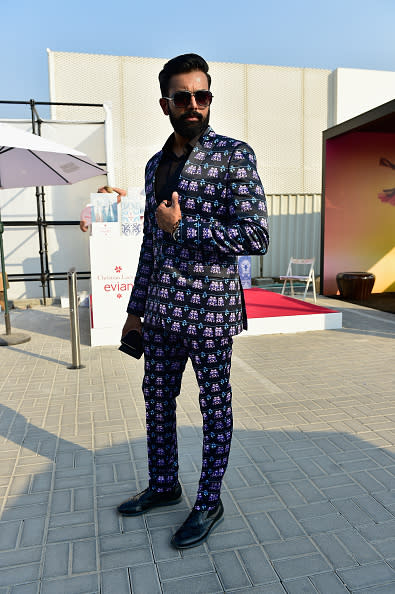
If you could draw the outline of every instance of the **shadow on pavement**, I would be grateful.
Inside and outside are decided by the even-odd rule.
[[[16,591],[32,594],[75,593],[121,593],[238,592],[369,592],[365,588],[374,585],[381,592],[395,591],[395,452],[345,432],[278,430],[235,430],[230,463],[224,482],[223,499],[226,515],[224,521],[202,546],[180,553],[169,545],[171,535],[186,516],[194,500],[199,476],[201,443],[200,429],[192,426],[180,426],[180,479],[184,492],[183,501],[177,506],[162,508],[136,518],[122,518],[115,513],[115,505],[146,486],[146,453],[144,432],[135,430],[133,438],[122,440],[122,431],[113,434],[113,444],[92,450],[34,425],[15,410],[3,405],[0,409],[0,432],[4,437],[1,459],[12,478],[9,487],[3,486],[4,505],[0,525],[0,589],[21,584]],[[93,435],[98,444],[108,430]]]
[[[343,315],[342,324],[342,328],[333,330],[335,333],[343,332],[381,337],[391,339],[395,338],[395,315],[374,310],[369,308],[348,306],[343,307],[338,303],[329,306],[338,311],[341,311]]]
[[[70,317],[68,309],[52,306],[45,307],[24,309],[11,310],[11,327],[15,330],[22,330],[26,332],[32,332],[46,336],[63,339],[69,342],[71,336]],[[90,331],[89,308],[79,307],[80,344],[90,346]]]
[[[21,349],[14,346],[8,346],[8,348],[16,353],[22,353],[29,356],[39,359],[47,360],[47,361],[58,364],[66,366],[70,366],[70,362],[64,361],[50,357],[44,355],[31,352],[25,349]],[[28,344],[27,347],[28,349]]]

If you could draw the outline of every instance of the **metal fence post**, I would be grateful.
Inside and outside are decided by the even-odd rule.
[[[79,369],[85,366],[81,365],[80,356],[80,333],[79,326],[78,303],[77,295],[76,272],[76,268],[71,268],[67,274],[68,280],[69,302],[70,319],[71,329],[72,362],[72,365],[68,366],[68,369]]]

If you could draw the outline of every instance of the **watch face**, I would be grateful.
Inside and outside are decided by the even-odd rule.
[[[172,234],[173,239],[176,241],[179,239],[180,231],[178,227]]]

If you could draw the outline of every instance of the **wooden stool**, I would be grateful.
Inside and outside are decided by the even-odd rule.
[[[358,301],[364,301],[368,299],[374,286],[375,278],[374,274],[366,272],[343,272],[336,275],[336,280],[340,295],[347,299]]]

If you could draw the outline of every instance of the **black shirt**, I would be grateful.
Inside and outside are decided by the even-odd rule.
[[[163,147],[162,154],[155,176],[155,193],[157,204],[165,200],[171,200],[172,192],[177,190],[179,177],[184,166],[191,152],[199,139],[200,134],[185,145],[183,155],[179,157],[173,152],[174,132],[168,139]]]

